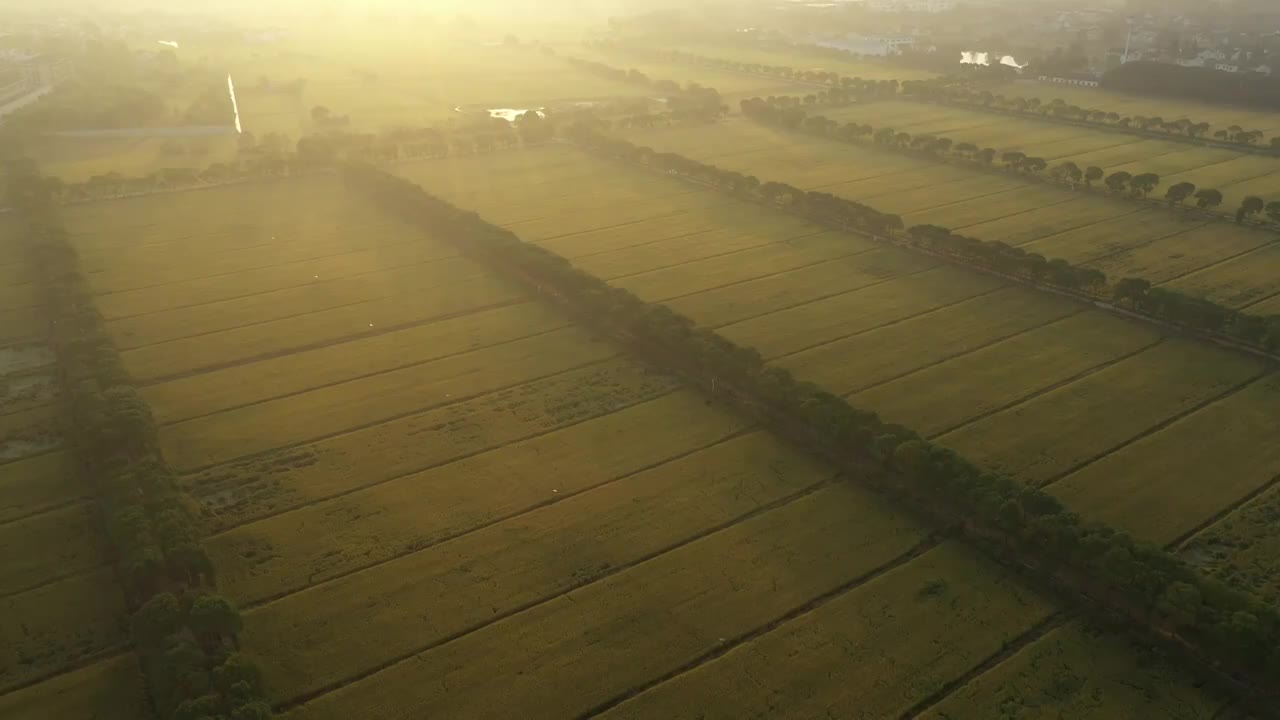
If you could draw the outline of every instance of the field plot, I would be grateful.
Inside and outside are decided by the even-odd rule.
[[[633,140],[661,151],[677,152],[730,169],[858,200],[885,212],[900,214],[906,225],[941,224],[976,238],[1007,242],[1041,254],[1097,268],[1114,278],[1137,276],[1238,307],[1261,307],[1280,296],[1275,280],[1280,267],[1280,255],[1270,233],[1098,195],[1084,195],[1070,190],[1026,182],[1014,177],[906,157],[880,149],[798,136],[737,119],[714,125],[632,133]],[[1280,160],[1249,157],[1251,161],[1268,160],[1280,171]],[[872,104],[866,112],[878,112],[882,104]],[[917,105],[903,102],[905,114]]]
[[[0,339],[0,549],[0,688],[0,716],[18,718],[101,718],[105,720],[137,720],[146,716],[142,684],[135,659],[129,652],[124,598],[108,559],[89,480],[81,478],[67,451],[60,448],[59,409],[53,392],[52,351],[42,342],[46,326],[29,270],[8,225],[0,228],[0,323],[20,312],[31,321],[20,332]]]
[[[1246,196],[1255,195],[1271,200],[1280,200],[1280,159],[1237,152],[1227,149],[1190,146],[1184,143],[1150,139],[1122,132],[1068,125],[959,108],[937,106],[905,101],[874,103],[845,109],[824,110],[822,114],[836,121],[869,124],[877,128],[889,127],[914,135],[946,136],[958,143],[967,142],[1001,151],[1015,150],[1046,159],[1051,165],[1070,160],[1082,167],[1097,166],[1108,172],[1155,173],[1162,178],[1162,188],[1186,181],[1203,188],[1218,188],[1224,195],[1223,208],[1235,209]]]
[[[1039,97],[1047,103],[1058,97],[1070,104],[1133,116],[1161,117],[1168,122],[1187,117],[1196,122],[1210,122],[1216,129],[1236,125],[1249,129],[1263,130],[1272,134],[1280,133],[1280,120],[1274,112],[1252,111],[1238,107],[1200,103],[1191,100],[1148,97],[1093,88],[1076,87],[1051,84],[1025,84],[1015,83],[1001,87],[998,92],[1008,97]]]
[[[1244,450],[1271,426],[1257,414],[1280,399],[1276,374],[1269,364],[1192,340],[1167,336],[1148,324],[1117,318],[1078,304],[849,236],[842,251],[838,233],[813,233],[810,223],[744,204],[735,215],[714,207],[722,229],[708,238],[710,253],[727,237],[756,238],[764,218],[773,215],[767,246],[752,238],[747,247],[678,265],[702,236],[679,233],[684,224],[671,217],[582,233],[580,243],[546,243],[576,263],[650,299],[664,302],[799,374],[957,449],[979,461],[1050,489],[1089,516],[1096,516],[1146,539],[1168,543],[1232,510],[1280,475],[1280,455]],[[530,181],[518,189],[498,183],[473,205],[502,207],[506,194],[542,193],[545,203],[571,213],[572,190]],[[602,180],[631,172],[644,184],[656,182],[651,174],[582,156],[583,166],[596,165]],[[427,163],[403,166],[404,175],[434,190],[437,168]],[[1218,455],[1193,448],[1238,448],[1238,467],[1223,481]],[[643,253],[649,243],[665,244],[672,235],[680,252],[670,256]],[[499,178],[508,159],[482,161]],[[623,236],[635,239],[636,254],[617,246]],[[615,267],[600,260],[621,254],[631,261]],[[607,250],[593,251],[594,238],[606,239]]]
[[[167,458],[188,473],[184,481],[204,514],[222,588],[245,607],[245,648],[261,660],[270,690],[288,717],[487,717],[518,708],[522,718],[557,718],[598,712],[736,648],[765,643],[782,675],[804,683],[810,668],[773,639],[815,633],[814,617],[836,620],[829,631],[887,638],[901,621],[857,617],[858,609],[916,602],[913,617],[964,631],[948,638],[947,662],[939,665],[923,643],[902,650],[888,669],[871,655],[831,656],[822,661],[840,675],[878,677],[897,688],[893,707],[919,704],[1054,611],[1045,601],[966,551],[939,544],[918,526],[822,464],[632,360],[508,287],[501,307],[460,308],[431,289],[454,287],[448,273],[422,272],[410,288],[388,283],[386,297],[420,313],[390,325],[314,321],[332,310],[322,301],[308,313],[304,297],[264,323],[287,343],[238,350],[255,316],[199,309],[255,294],[315,286],[287,269],[307,243],[277,236],[281,251],[235,267],[212,263],[206,278],[191,259],[237,253],[244,241],[212,224],[208,235],[177,218],[149,224],[150,268],[175,294],[156,293],[153,311],[137,295],[130,318],[170,312],[211,313],[201,352],[170,354],[174,367],[125,351],[126,366],[150,373],[144,391],[156,408]],[[538,236],[649,294],[666,295],[653,273],[669,272],[676,293],[701,294],[693,280],[705,274],[725,290],[782,275],[867,265],[852,285],[868,285],[944,270],[867,245],[839,245],[829,232],[652,177],[627,174],[586,161],[565,148],[561,159],[577,166],[576,183],[596,185],[608,174],[619,197],[659,199],[619,206],[620,222],[595,213],[608,199],[592,194],[578,213],[566,193],[554,200],[533,172],[514,182],[491,178],[494,206],[513,208],[499,193],[566,219],[566,232],[539,225]],[[285,228],[304,214],[365,244],[407,230],[390,223],[364,232],[352,204],[316,202],[331,191],[319,180],[277,185],[266,202],[257,187],[220,197],[192,192],[190,202],[217,202],[227,217],[249,218],[269,202],[271,222]],[[81,247],[98,249],[102,277],[130,278],[125,259],[113,263],[108,227],[146,216],[145,198],[92,207],[104,235],[76,219]],[[137,326],[129,338],[138,350],[171,341],[181,322]],[[221,283],[207,301],[175,291],[213,278]],[[647,219],[632,215],[664,198],[679,208]],[[1021,325],[1056,316],[1052,308],[1024,312]],[[777,286],[780,302],[809,302]],[[418,232],[423,247],[447,246]],[[104,308],[117,292],[101,284]],[[239,276],[256,290],[236,293]]]
[[[779,66],[791,66],[798,70],[824,70],[867,79],[887,80],[892,79],[903,80],[924,79],[935,77],[934,73],[902,67],[869,59],[839,58],[809,53],[800,48],[787,50],[779,49],[754,49],[743,46],[723,46],[701,43],[682,43],[670,45],[670,49],[723,59]]]

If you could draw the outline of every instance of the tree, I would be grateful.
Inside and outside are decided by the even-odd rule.
[[[1194,196],[1197,198],[1197,207],[1204,209],[1209,209],[1221,205],[1223,198],[1222,193],[1216,189],[1208,188],[1197,191]]]
[[[1265,211],[1268,216],[1273,222],[1280,223],[1280,201],[1274,201],[1267,204],[1265,208]]]
[[[1001,161],[1010,169],[1015,169],[1019,167],[1022,162],[1026,159],[1026,154],[1019,151],[1007,151],[1001,155]]]
[[[1113,290],[1113,298],[1117,301],[1128,301],[1136,306],[1145,298],[1147,293],[1151,287],[1151,283],[1145,279],[1137,278],[1126,278],[1117,282]]]
[[[986,148],[975,153],[975,158],[986,165],[992,164],[998,152],[993,148]]]
[[[1260,198],[1253,196],[1245,198],[1236,213],[1236,222],[1241,223],[1245,220],[1261,212],[1265,209],[1265,202]]]
[[[1133,176],[1129,173],[1124,171],[1119,171],[1106,177],[1105,183],[1110,190],[1114,192],[1123,192]]]
[[[162,639],[181,629],[183,619],[181,607],[177,598],[171,593],[166,592],[155,595],[133,614],[131,621],[133,637],[138,644],[145,647],[158,645]]]
[[[1181,205],[1184,201],[1195,193],[1197,187],[1193,184],[1188,182],[1180,182],[1168,188],[1165,196],[1170,206]]]
[[[1092,188],[1092,184],[1097,181],[1103,179],[1105,173],[1102,168],[1095,166],[1090,166],[1085,170],[1084,177],[1087,186]]]
[[[230,640],[234,645],[242,624],[239,612],[231,603],[221,596],[211,595],[202,595],[193,602],[190,610],[188,623],[193,632],[201,639],[201,643],[207,648],[220,646],[224,640]]]
[[[331,117],[331,110],[325,106],[318,105],[311,108],[310,115],[313,121],[318,124],[325,124]]]
[[[1145,198],[1153,191],[1160,181],[1160,177],[1153,173],[1143,173],[1131,179],[1130,184],[1133,191]]]

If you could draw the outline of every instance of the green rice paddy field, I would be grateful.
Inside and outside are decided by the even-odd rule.
[[[1038,97],[1047,102],[1059,98],[1070,104],[1132,116],[1162,117],[1166,122],[1184,118],[1199,122],[1210,122],[1216,129],[1236,125],[1248,130],[1262,130],[1269,137],[1280,134],[1280,119],[1275,112],[1254,111],[1243,108],[1152,96],[1142,96],[1093,88],[1066,86],[1048,83],[1031,82],[1003,85],[996,91],[1008,97]]]
[[[1180,142],[1149,139],[1128,133],[1049,122],[966,109],[906,101],[892,101],[821,111],[823,115],[839,121],[869,124],[877,128],[890,127],[900,132],[949,137],[958,143],[966,142],[1003,151],[1018,150],[1030,156],[1043,157],[1051,166],[1069,160],[1083,168],[1096,165],[1109,173],[1125,171],[1135,175],[1151,172],[1161,176],[1161,185],[1154,194],[1162,197],[1166,188],[1181,182],[1189,182],[1200,188],[1216,188],[1224,194],[1223,209],[1234,211],[1245,197],[1257,196],[1269,201],[1280,200],[1280,158],[1219,148],[1203,147]]]
[[[870,146],[854,145],[789,133],[735,118],[713,125],[631,133],[635,142],[806,189],[818,189],[861,201],[882,211],[901,214],[907,226],[935,223],[983,240],[1000,240],[1046,256],[1101,269],[1112,279],[1135,276],[1258,314],[1280,313],[1280,246],[1275,233],[1095,194],[1085,194],[997,173],[993,174],[904,155]],[[1096,142],[1099,138],[1146,143],[1135,138],[1045,124],[1035,131],[1043,137],[1079,135],[1078,143]],[[925,115],[955,111],[927,106],[906,105]],[[1280,165],[1277,159],[1245,156],[1248,161]],[[1225,152],[1182,147],[1179,152]]]
[[[75,206],[64,212],[110,330],[155,412],[167,457],[201,508],[222,589],[245,610],[245,640],[286,718],[563,717],[707,717],[697,698],[724,697],[716,718],[769,708],[769,717],[943,717],[957,701],[977,718],[1018,707],[1030,716],[1114,717],[1116,712],[1175,718],[1213,718],[1225,705],[1143,649],[1081,626],[1044,597],[967,548],[940,540],[845,477],[633,360],[492,275],[436,236],[401,225],[328,176]],[[1027,407],[1079,407],[1066,422],[1093,425],[1083,443],[1047,443],[1043,461],[979,432],[970,443],[1048,483],[1108,445],[1126,446],[1161,421],[1195,421],[1200,404],[1264,402],[1271,382],[1265,368],[1135,326],[752,208],[672,180],[609,166],[562,146],[403,166],[403,173],[652,300],[662,300],[814,377],[859,396],[898,383],[936,393],[949,367],[1000,366],[1003,378],[985,395],[952,377],[957,398],[935,403],[946,415],[931,426],[946,437],[990,424],[1013,436]],[[66,677],[0,698],[0,705],[57,710]],[[1183,508],[1162,531],[1179,532],[1204,505],[1153,481],[1148,492]],[[1118,388],[1136,399],[1107,423],[1088,410],[1113,400]],[[1046,346],[1022,364],[1005,349],[1029,337]],[[1145,369],[1139,382],[1106,374],[1127,363]],[[1191,393],[1168,388],[1174,376],[1204,379]],[[1236,494],[1215,486],[1209,501],[1228,506]]]
[[[650,301],[663,302],[803,376],[954,448],[972,459],[1047,489],[1083,512],[1160,544],[1181,544],[1208,527],[1211,534],[1234,528],[1214,547],[1249,546],[1272,537],[1269,523],[1249,510],[1267,499],[1280,471],[1280,453],[1269,439],[1270,418],[1280,398],[1280,377],[1270,364],[1033,291],[722,197],[680,181],[589,158],[564,147],[525,153],[403,166],[403,174]],[[682,138],[684,152],[731,130],[718,126],[710,130],[674,131],[646,136],[657,148],[672,149],[664,137]],[[790,170],[773,159],[758,167],[731,153],[714,160],[741,169]],[[817,172],[871,174],[866,164],[833,162]]]

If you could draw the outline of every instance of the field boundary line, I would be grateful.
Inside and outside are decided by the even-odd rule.
[[[923,165],[878,174],[859,177],[832,183],[826,183],[810,186],[802,189],[809,190],[826,190],[844,185],[859,183],[876,180],[902,174],[917,172],[927,169],[928,165],[922,161]],[[817,167],[825,167],[829,166],[838,167],[840,163],[830,162]],[[777,147],[771,149],[777,151]],[[850,198],[860,201],[858,198]]]
[[[563,239],[596,232],[615,230],[645,223],[650,221],[677,217],[691,213],[692,209],[684,209],[668,213],[640,218],[623,222],[534,239],[529,241],[533,244],[539,244],[546,241]],[[519,222],[502,226],[514,233],[518,231]],[[605,210],[607,206],[602,207],[575,209],[575,212],[584,212],[592,210]],[[682,194],[695,196],[701,194],[697,189]],[[563,217],[562,213],[551,217]],[[536,220],[524,222],[538,222]]]
[[[1120,126],[1074,120],[1051,115],[1010,110],[1006,111],[989,107],[933,98],[923,98],[907,94],[897,95],[900,100],[921,104],[929,104],[968,110],[1050,124],[1075,126],[1101,132],[1128,135],[1150,140],[1172,142],[1204,148],[1228,150],[1238,153],[1241,157],[1253,155],[1274,156],[1262,146],[1248,146],[1232,143],[1221,142],[1210,138],[1191,138],[1181,134],[1168,133],[1158,134],[1154,131],[1137,128],[1124,128]],[[1180,100],[1173,98],[1160,98],[1176,103]]]
[[[789,304],[733,320],[729,322],[707,327],[716,331],[736,325],[752,321],[778,313],[862,291],[901,279],[929,272],[943,265],[939,263],[922,269],[887,278],[878,279],[864,285]],[[721,288],[713,289],[690,294],[674,299],[683,299],[696,296],[704,293],[717,291]]]
[[[1078,155],[1084,155],[1137,144],[1142,141],[1135,140],[1100,146],[1092,149],[1084,153],[1047,155],[1042,156],[1046,161],[1069,160]],[[1087,137],[1089,133],[1083,135],[1074,135],[1059,141],[1043,144],[1050,145],[1059,142],[1067,142],[1073,140],[1077,140],[1082,137]],[[1159,153],[1142,159],[1156,158],[1170,153]],[[1139,161],[1129,161],[1129,163],[1122,163],[1118,166],[1110,166],[1117,167]],[[1034,144],[1028,146],[1028,149],[1036,146]],[[1029,152],[1025,154],[1033,154]],[[1086,162],[1086,166],[1090,163]]]
[[[955,229],[957,232],[966,230],[969,228],[989,223],[1007,220],[1021,215],[1070,203],[1079,198],[1068,198],[1068,199],[1032,208],[1019,210],[1008,214],[973,223],[959,226]]]
[[[180,247],[185,243],[202,241],[236,235],[239,231],[220,231],[209,234],[191,234],[159,242],[136,244],[127,242],[109,243],[111,249],[85,249],[78,244],[81,260],[101,260],[111,257],[118,248],[126,248],[131,251],[136,250],[168,252],[162,248],[169,247],[174,252],[192,249],[188,247]],[[319,239],[335,239],[350,234],[362,234],[386,228],[405,227],[401,224],[393,222],[374,222],[366,226],[344,226],[340,229],[308,235],[306,240],[275,242],[270,240],[252,245],[229,247],[221,247],[215,250],[200,249],[201,256],[220,256],[228,253],[253,250],[291,244],[300,244]],[[80,238],[91,238],[96,236],[92,233],[79,233],[74,236]],[[369,250],[379,246],[373,244]],[[280,234],[288,230],[278,230]]]
[[[353,494],[414,475],[430,471],[501,449],[507,446],[533,440],[574,427],[580,424],[600,419],[608,415],[661,399],[679,391],[679,386],[656,395],[626,404],[614,409],[573,422],[496,444],[465,452],[445,460],[434,462],[387,478],[321,498],[311,500],[279,511],[238,522],[206,527],[207,532],[201,537],[206,539],[213,538],[230,532],[242,527],[294,512],[323,502]],[[197,500],[217,492],[199,492],[188,487],[188,493]]]
[[[871,332],[899,324],[973,300],[1007,289],[1010,285],[1003,285],[973,294],[941,305],[937,305],[903,316],[881,322],[873,326],[864,328],[797,349],[779,355],[766,357],[767,362],[772,363],[782,359]],[[806,305],[811,303],[802,303],[787,308],[764,314],[764,316]],[[820,298],[810,302],[819,302],[831,298]],[[922,270],[909,275],[921,274],[929,270]],[[865,287],[871,287],[884,283],[876,283]],[[859,288],[849,292],[856,292],[866,288]]]
[[[420,360],[357,375],[269,397],[260,397],[252,401],[168,422],[158,423],[158,427],[164,427],[250,407],[293,397],[343,384],[444,360],[452,359],[467,354],[501,347],[515,343],[540,337],[573,327],[572,323],[566,322],[559,326],[519,337],[501,341],[478,347],[473,347],[424,360]]]
[[[1280,484],[1280,473],[1250,492],[1184,533],[1165,545],[1166,548],[1173,548],[1180,551],[1201,533],[1207,530],[1241,509]],[[1209,572],[1204,574],[1209,576]]]
[[[990,348],[1013,339],[1054,325],[1080,316],[1088,312],[1088,308],[1078,308],[1067,314],[1031,327],[1024,328],[990,340],[976,346],[954,353],[886,379],[876,381],[869,384],[857,387],[851,390],[838,393],[845,398],[903,379],[924,371]]]
[[[926,438],[930,440],[942,437],[1041,397],[1049,393],[1084,379],[1094,374],[1131,359],[1162,344],[1168,338],[1161,336],[1154,341],[1085,369],[1070,376],[1034,391],[1026,395],[940,431],[929,434]]]
[[[331,260],[347,255],[355,255],[361,252],[373,252],[387,250],[396,247],[421,247],[422,237],[417,237],[403,242],[395,242],[362,250],[345,250],[341,252],[331,252],[327,255],[317,255],[312,258],[304,258],[260,265],[254,265],[242,268],[188,278],[183,278],[152,284],[142,284],[142,286],[124,287],[106,291],[95,291],[92,295],[99,296],[118,295],[123,292],[132,292],[140,290],[154,290],[180,283],[203,281],[251,272],[255,270],[263,270],[291,265],[300,265],[304,263],[313,263],[317,260]],[[97,281],[96,275],[110,274],[103,272],[90,272],[85,275],[92,282]],[[178,266],[184,263],[173,263]]]
[[[613,276],[597,275],[602,279],[609,281],[620,280],[650,273],[668,270],[697,262],[724,258],[728,256],[781,244],[786,244],[792,241],[822,235],[831,231],[826,229],[818,229],[817,231],[798,236],[790,237],[785,240],[768,240],[758,244],[710,255],[692,260],[659,266],[639,271]],[[628,248],[624,248],[617,252],[625,252]]]
[[[884,249],[879,246],[817,261],[785,270],[781,270],[730,282],[674,296],[654,299],[648,302],[665,303],[689,297],[703,293],[717,291],[753,282],[774,278],[794,272],[804,271],[823,265],[840,262],[871,252]]]
[[[454,255],[385,268],[345,275],[324,278],[295,285],[290,285],[212,300],[181,305],[176,305],[150,311],[103,318],[108,326],[115,322],[164,313],[245,299],[277,292],[296,290],[307,287],[359,278],[380,273],[400,271],[463,257],[462,255]]]
[[[714,227],[710,227],[704,229],[642,242],[634,244],[576,255],[563,254],[563,257],[571,261],[591,257],[616,251],[647,246],[673,240],[691,238],[706,234],[715,231],[720,228]],[[543,241],[540,241],[535,244],[542,245]]]
[[[1164,286],[1195,274],[1213,269],[1218,266],[1241,258],[1264,249],[1276,247],[1274,242],[1267,242],[1248,249],[1214,261],[1194,269],[1179,274],[1153,284],[1155,286]]]
[[[1017,243],[1009,243],[1014,247],[1020,247],[1059,236],[1093,227],[1141,213],[1148,208],[1137,208],[1098,220],[1093,220],[1061,230]],[[1041,208],[1034,208],[1027,212],[1032,212]],[[976,227],[971,225],[966,227]]]
[[[300,588],[271,595],[243,604],[241,609],[248,611],[269,605],[286,598],[301,594],[330,583],[433,548],[547,508],[569,499],[592,492],[746,436],[762,431],[757,425],[748,425],[744,419],[739,428],[728,432],[723,436],[692,449],[682,451],[663,459],[609,478],[568,493],[557,493],[537,503],[434,539],[422,545],[398,552],[394,555],[329,576],[312,583],[310,576],[306,585]],[[495,448],[485,452],[495,452],[501,448]]]
[[[927,711],[949,697],[956,691],[972,682],[1044,637],[1052,631],[1061,627],[1074,616],[1069,612],[1060,610],[1053,613],[990,656],[964,674],[945,683],[935,692],[899,715],[899,720],[917,720]]]
[[[362,331],[334,338],[307,343],[289,348],[200,367],[173,374],[135,378],[134,387],[144,388],[213,372],[338,345],[439,322],[459,319],[473,314],[516,306],[529,302],[528,298],[517,298],[511,300],[487,304],[471,309],[384,327],[375,327],[373,331]],[[233,330],[229,330],[178,339],[171,342],[177,342]],[[133,351],[164,344],[157,344],[130,349]]]
[[[931,206],[895,213],[900,216],[907,216],[919,213],[929,212],[940,209],[968,203],[989,198],[1009,192],[1015,192],[1025,188],[1017,186],[1014,186],[958,200],[946,202],[938,205]]]
[[[467,402],[482,397],[532,383],[615,361],[624,356],[620,352],[616,353],[603,359],[567,368],[465,396],[450,397],[448,402],[433,404],[416,408],[410,411],[398,413],[392,416],[348,427],[316,437],[238,456],[210,464],[191,468],[175,468],[176,472],[186,475],[201,472],[218,466],[237,463],[294,448],[313,444],[385,424],[416,415]]]
[[[940,533],[929,533],[904,553],[871,570],[863,573],[759,626],[719,644],[695,658],[660,676],[626,691],[575,716],[575,720],[590,720],[648,691],[721,658],[727,654],[823,607],[833,601],[868,584],[916,559],[925,553],[939,546],[943,542]]]
[[[68,508],[80,504],[91,503],[93,500],[92,496],[82,495],[77,497],[72,497],[50,505],[44,506],[38,509],[0,521],[0,528],[12,524],[29,520],[36,517]]]
[[[563,589],[530,601],[451,633],[411,652],[403,653],[345,678],[274,704],[272,708],[278,712],[290,710],[341,688],[364,680],[383,671],[513,617],[629,570],[754,518],[789,505],[837,482],[841,475],[833,469],[828,475],[810,485],[710,527],[705,527],[681,539],[622,564],[610,566],[607,570],[588,579],[570,583]]]
[[[313,310],[308,310],[286,315],[248,322],[238,325],[169,338],[126,347],[117,346],[121,352],[134,351],[174,342],[213,335],[220,333],[261,326],[275,322],[290,320],[326,312],[346,309],[366,303],[390,301],[405,297],[419,291],[442,289],[482,279],[486,274],[478,271],[475,275],[463,276],[445,281],[443,284],[426,286],[414,290],[377,297],[371,297]],[[187,309],[218,303],[214,302],[191,306],[182,309]],[[153,313],[133,317],[144,317]],[[108,325],[115,321],[107,321]]]
[[[64,440],[60,437],[56,444],[45,449],[27,454],[6,459],[0,460],[0,467],[22,461],[40,457],[67,449]],[[0,443],[13,440],[22,440],[22,435],[16,434],[0,438]],[[4,416],[0,413],[0,417]],[[1,520],[0,524],[4,524]]]
[[[45,672],[4,687],[0,688],[0,697],[21,691],[70,673],[80,670],[101,662],[131,654],[133,649],[132,644],[128,641],[122,641],[108,646],[51,669]]]
[[[1165,240],[1207,228],[1209,223],[1195,227],[1179,229],[1167,234],[1162,234],[1116,250],[1112,250],[1098,256],[1080,260],[1080,265],[1087,267],[1133,251],[1148,247]]]
[[[64,572],[37,583],[14,590],[8,590],[0,593],[0,598],[5,600],[40,590],[53,585],[111,569],[111,565],[109,559],[99,558],[99,562],[93,565],[75,570]]]
[[[1245,305],[1240,306],[1240,311],[1248,308],[1271,300],[1280,297],[1280,289],[1274,292],[1252,301]]]

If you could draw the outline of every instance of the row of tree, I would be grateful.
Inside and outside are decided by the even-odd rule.
[[[1096,186],[1116,196],[1137,200],[1147,200],[1161,183],[1161,177],[1154,173],[1106,172],[1098,166],[1081,167],[1071,160],[1051,166],[1045,158],[1032,156],[1017,150],[1000,151],[929,134],[912,134],[889,127],[876,128],[870,125],[853,122],[841,123],[819,115],[809,115],[796,98],[771,97],[767,98],[750,98],[740,102],[741,113],[746,117],[766,124],[847,142],[871,142],[882,147],[963,162],[985,168],[1001,165],[1008,171],[1023,176],[1056,183],[1073,189],[1092,190]],[[1222,192],[1214,188],[1199,188],[1190,182],[1181,182],[1167,188],[1164,199],[1171,207],[1185,207],[1188,200],[1194,199],[1196,208],[1205,212],[1216,211],[1225,200]],[[1280,225],[1280,201],[1269,201],[1250,195],[1233,211],[1236,222],[1269,222]]]
[[[1252,149],[1263,147],[1280,154],[1280,135],[1267,140],[1264,131],[1246,129],[1236,125],[1214,130],[1210,123],[1182,118],[1167,120],[1160,116],[1125,115],[1116,112],[1078,106],[1057,98],[1047,101],[1040,98],[1016,96],[1009,97],[945,78],[931,80],[907,81],[902,84],[903,96],[908,97],[1036,118],[1055,118],[1107,128],[1141,132],[1148,135],[1202,144],[1210,138],[1220,144],[1231,144]]]
[[[589,147],[609,156],[646,165],[657,170],[685,177],[747,199],[775,206],[834,227],[862,231],[1038,285],[1049,285],[1090,298],[1107,297],[1124,302],[1134,311],[1199,332],[1214,334],[1271,353],[1280,352],[1280,315],[1257,316],[1172,290],[1153,288],[1162,301],[1143,301],[1133,289],[1147,281],[1131,277],[1110,285],[1105,274],[1093,268],[1075,265],[1061,258],[1051,259],[1002,242],[973,239],[937,226],[917,226],[904,233],[901,217],[884,214],[863,204],[823,192],[805,191],[783,183],[767,182],[671,153],[662,153],[594,132]],[[1159,178],[1134,178],[1120,172],[1121,178],[1107,177],[1116,191],[1141,192],[1158,184]],[[836,133],[852,134],[825,118],[804,116],[796,128],[828,136]],[[770,108],[766,102],[757,99],[744,101],[744,112],[755,118],[757,110]],[[948,140],[931,141],[937,151],[952,149]],[[778,111],[785,117],[795,118],[796,108]],[[865,126],[856,130],[860,138],[868,135]],[[1025,160],[1009,159],[1009,164],[1026,165]],[[888,130],[883,137],[898,137]]]
[[[702,86],[696,83],[690,83],[683,87],[671,80],[655,80],[636,69],[625,70],[594,61],[566,56],[566,61],[577,68],[612,80],[644,86],[662,94],[666,101],[668,111],[678,119],[715,119],[728,113],[729,109],[715,89]]]
[[[253,662],[238,653],[241,618],[233,603],[217,594],[214,567],[204,548],[180,487],[163,460],[150,408],[132,385],[107,332],[75,250],[61,222],[51,186],[30,162],[10,161],[6,168],[9,200],[21,223],[49,323],[49,342],[55,352],[73,448],[82,478],[91,479],[131,616],[132,635],[158,717],[168,720],[260,720],[272,715],[263,693],[260,674]]]
[[[608,51],[620,51],[647,57],[660,61],[731,72],[736,72],[767,76],[787,81],[812,83],[830,86],[825,92],[847,101],[893,97],[899,93],[900,83],[896,80],[878,80],[844,75],[831,71],[812,69],[798,69],[790,66],[743,62],[676,50],[629,44],[624,45],[614,41],[604,40],[594,44],[597,49]]]
[[[811,383],[796,380],[787,370],[766,364],[757,351],[737,345],[662,305],[650,304],[571,265],[568,261],[427,193],[411,183],[367,166],[356,166],[345,172],[352,188],[368,193],[384,206],[483,261],[649,360],[830,461],[911,508],[962,534],[1060,588],[1070,589],[1180,648],[1213,669],[1270,689],[1280,677],[1280,612],[1197,572],[1172,554],[1098,523],[1087,523],[1049,494],[1001,475],[982,470],[950,450],[930,443],[908,428],[886,422]],[[612,155],[622,146],[588,129],[573,130],[572,139],[586,148]]]

